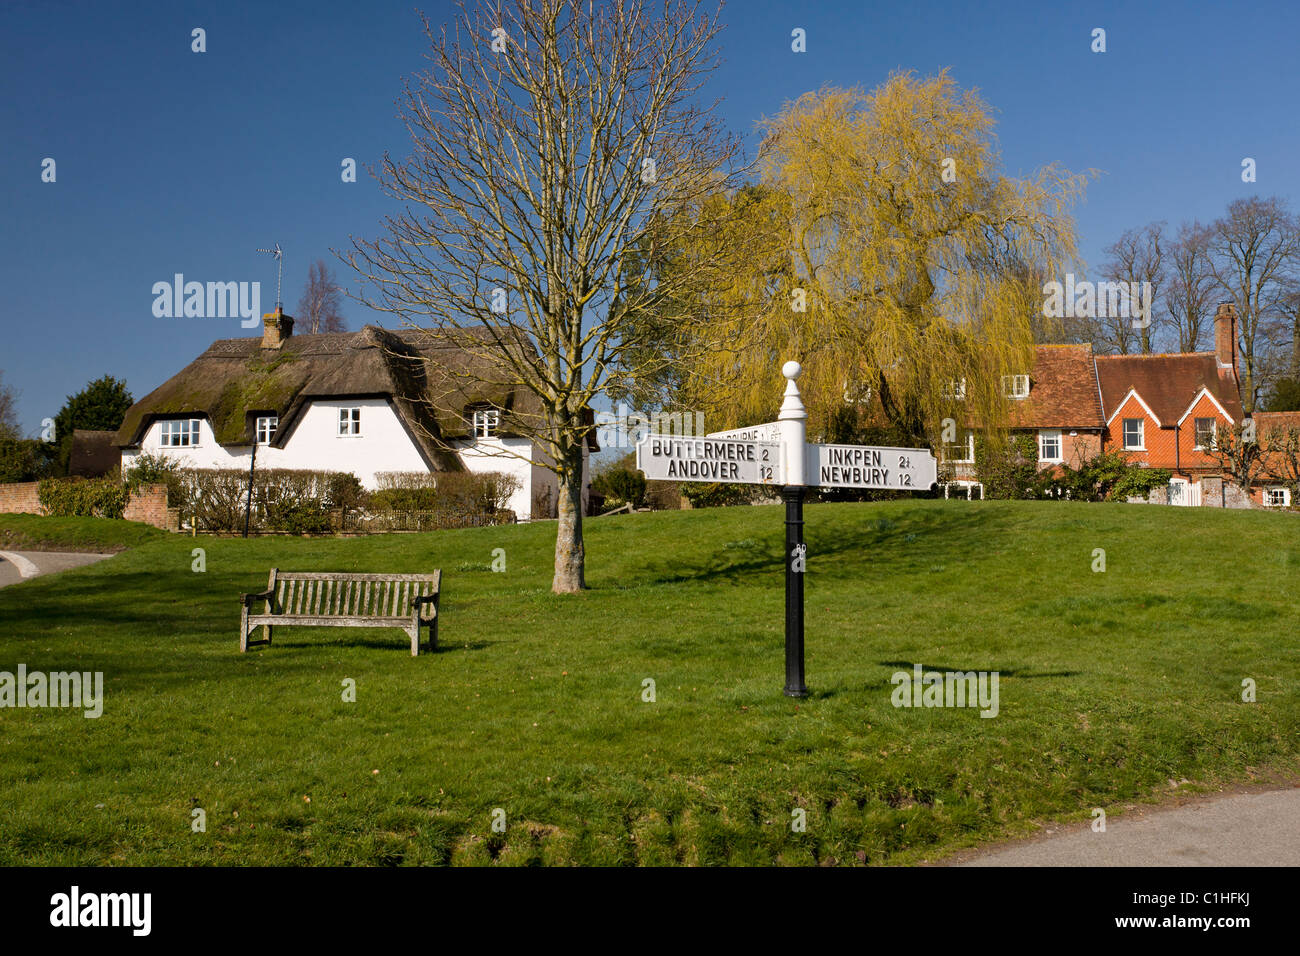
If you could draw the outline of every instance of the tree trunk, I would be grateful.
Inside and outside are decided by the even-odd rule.
[[[576,445],[563,456],[559,478],[558,525],[556,542],[553,585],[553,593],[575,593],[585,589],[585,547],[583,539],[582,490],[583,468],[582,445]]]

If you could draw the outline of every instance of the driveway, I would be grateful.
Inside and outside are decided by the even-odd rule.
[[[55,552],[32,552],[0,551],[0,587],[4,587],[26,579],[92,564],[112,556],[111,554]]]
[[[1105,832],[1093,832],[1089,823],[1070,827],[1056,834],[959,855],[948,865],[967,866],[1103,866],[1107,867],[1204,866],[1300,866],[1300,785],[1288,789],[1215,796],[1175,808],[1133,807],[1107,820]]]

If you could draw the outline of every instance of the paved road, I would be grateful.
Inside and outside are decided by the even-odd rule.
[[[54,552],[24,552],[0,551],[0,587],[17,583],[24,579],[84,566],[113,556],[109,554]]]
[[[1289,789],[1218,796],[1175,808],[1134,808],[1108,819],[1106,832],[1093,832],[1089,824],[1030,840],[955,858],[953,866],[1300,866],[1300,786]]]

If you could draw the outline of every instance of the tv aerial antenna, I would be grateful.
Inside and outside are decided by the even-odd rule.
[[[272,254],[277,262],[277,292],[276,307],[277,311],[282,311],[281,291],[282,275],[282,250],[277,242],[273,249],[256,249],[257,252]]]

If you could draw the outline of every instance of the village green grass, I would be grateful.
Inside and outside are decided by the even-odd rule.
[[[1300,519],[1271,513],[1070,503],[901,501],[807,507],[807,699],[783,697],[783,510],[776,506],[611,517],[587,522],[587,594],[551,595],[554,523],[347,539],[208,539],[126,533],[134,547],[106,562],[0,590],[0,669],[104,671],[106,699],[99,720],[60,710],[0,710],[0,864],[907,864],[937,860],[957,849],[1034,832],[1047,821],[1087,822],[1093,811],[1197,788],[1295,778],[1300,769],[1300,650],[1295,617],[1300,584]],[[260,591],[270,569],[417,572],[443,568],[441,651],[413,658],[399,630],[278,629],[273,647],[237,653],[238,593]],[[890,676],[917,663],[928,669],[1000,672],[1000,713],[990,720],[974,709],[895,709]],[[192,548],[206,548],[206,572],[192,571]],[[1256,681],[1258,702],[1242,702],[1242,679]],[[207,832],[192,832],[192,809],[206,811]],[[506,572],[491,571],[494,548],[505,549]],[[791,830],[794,809],[806,810],[806,831]],[[346,678],[356,680],[356,703],[342,700]],[[506,832],[491,829],[495,809],[505,811]],[[1094,572],[1094,549],[1105,549],[1105,573]],[[655,681],[656,701],[642,700],[645,680]]]

